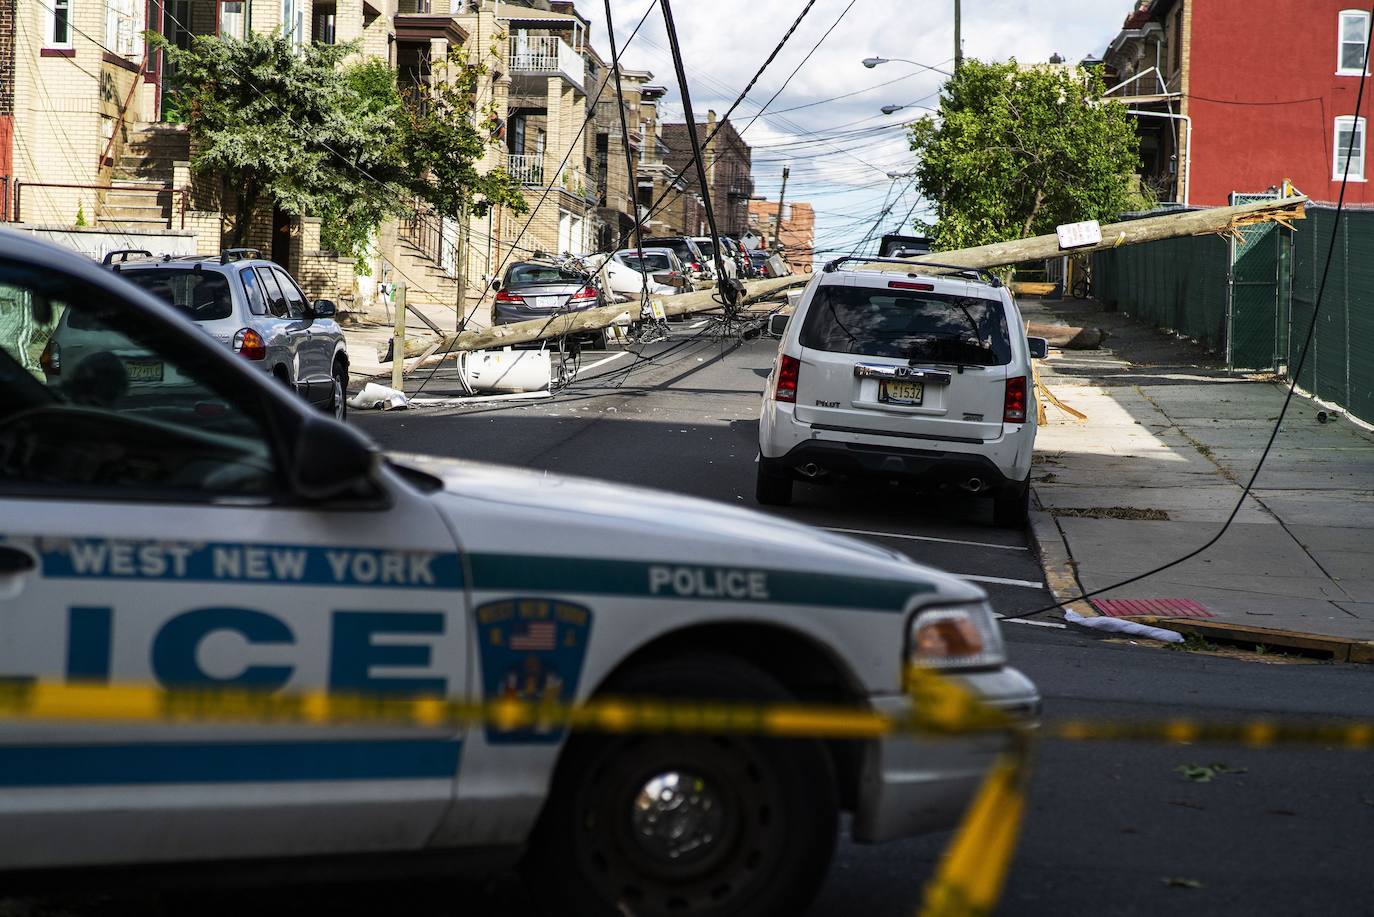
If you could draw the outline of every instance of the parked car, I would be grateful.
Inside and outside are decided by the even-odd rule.
[[[721,243],[721,264],[728,278],[738,278],[738,266],[731,254],[729,248],[722,238]],[[691,237],[691,241],[695,243],[708,263],[714,268],[715,264],[715,244],[711,238],[703,236],[704,237]]]
[[[526,261],[509,264],[502,278],[492,280],[491,287],[495,292],[494,324],[505,324],[549,317],[564,312],[582,311],[604,304],[604,298],[594,277],[550,262]]]
[[[730,253],[738,268],[738,278],[743,279],[750,279],[756,277],[757,273],[754,269],[746,251],[737,239],[728,236],[722,238],[722,242]]]
[[[671,295],[683,292],[690,287],[689,272],[670,248],[647,248],[640,250],[629,248],[613,253],[610,257],[611,265],[623,267],[632,273],[625,280],[634,286],[624,290],[618,284],[615,274],[611,274],[612,288],[622,295],[639,295],[643,285],[642,277],[647,274],[649,281],[649,293],[657,295]]]
[[[770,253],[766,251],[756,249],[748,252],[749,259],[757,272],[757,276],[765,277],[769,277],[773,276],[767,265]]]
[[[304,399],[341,419],[346,416],[349,360],[343,333],[335,320],[336,305],[327,299],[309,302],[290,273],[254,249],[232,247],[218,256],[153,257],[144,250],[120,250],[105,255],[104,264],[124,279],[170,304],[235,353],[298,392]],[[60,323],[54,339],[64,350],[79,346],[77,327]],[[155,376],[160,370],[151,366],[142,371]]]
[[[714,279],[714,270],[708,257],[703,253],[694,240],[688,237],[678,236],[674,237],[654,237],[643,239],[644,247],[667,248],[672,250],[690,273],[693,280]]]
[[[1044,339],[1028,339],[1017,305],[1005,286],[990,275],[922,267],[920,274],[895,259],[850,257],[834,260],[812,278],[790,320],[777,315],[774,325],[787,321],[762,405],[756,496],[764,504],[789,504],[795,479],[819,482],[858,477],[884,479],[992,497],[996,524],[1019,527],[1027,520],[1030,467],[1037,423],[1030,360],[1045,353]],[[899,272],[874,267],[885,260],[903,265]]]
[[[130,718],[0,718],[0,882],[80,883],[82,870],[201,876],[397,873],[395,868],[494,871],[520,860],[544,912],[563,915],[668,914],[690,917],[803,913],[825,879],[841,831],[865,845],[951,827],[1010,739],[987,735],[774,738],[745,732],[572,733],[552,724],[447,721],[442,705],[421,703],[427,719],[409,726],[367,719],[368,699],[434,698],[465,709],[509,699],[555,708],[618,697],[713,703],[846,705],[896,720],[910,713],[907,672],[926,666],[1015,719],[1035,719],[1041,702],[1034,684],[1012,666],[993,611],[980,587],[871,544],[730,505],[537,471],[411,454],[386,457],[360,432],[319,415],[207,338],[184,316],[70,251],[0,228],[0,481],[0,664],[16,711],[31,693],[78,688],[87,711],[128,685],[179,690]],[[79,324],[143,352],[189,383],[152,416],[77,403],[26,367],[57,302]],[[262,710],[256,722],[213,721],[221,710]],[[221,424],[213,432],[191,418],[209,404]],[[291,706],[292,698],[339,698],[333,704]]]

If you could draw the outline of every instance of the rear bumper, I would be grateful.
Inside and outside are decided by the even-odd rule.
[[[549,309],[541,309],[525,306],[518,306],[505,303],[495,303],[493,313],[493,323],[498,325],[542,319],[549,320],[559,315],[583,311],[603,304],[597,302],[571,308]]]
[[[929,449],[811,440],[798,445],[781,458],[768,460],[776,465],[795,470],[811,465],[827,473],[847,477],[869,477],[899,480],[924,487],[936,487],[962,484],[976,478],[983,483],[982,490],[1016,489],[1025,482],[1010,479],[988,456]],[[814,476],[798,473],[801,479],[808,480]]]
[[[897,737],[870,742],[864,752],[852,832],[856,842],[878,843],[953,827],[998,755],[1010,746],[1011,738],[1000,734],[961,737]],[[1005,710],[1031,726],[1039,719],[1041,699],[1033,683],[1016,669],[1006,668],[951,676],[977,693],[986,703]],[[906,696],[877,696],[870,700],[878,712],[901,716],[909,707]]]

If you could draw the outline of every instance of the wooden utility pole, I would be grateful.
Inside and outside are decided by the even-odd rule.
[[[469,226],[469,217],[465,197],[460,200],[455,255],[455,278],[457,286],[456,299],[456,318],[455,331],[462,329],[466,323],[466,292]],[[440,225],[442,230],[442,217]]]
[[[777,214],[776,216],[772,246],[772,250],[774,253],[778,250],[785,203],[785,196],[786,188],[790,172],[790,168],[785,166],[782,173],[782,181]]]
[[[394,320],[392,344],[392,388],[403,392],[403,380],[406,340],[407,288],[405,283],[397,283],[393,289],[393,300]]]
[[[1237,206],[1168,214],[1102,226],[1102,243],[1073,249],[1077,252],[1101,251],[1132,244],[1203,234],[1228,234],[1244,226],[1268,222],[1284,224],[1303,218],[1307,197],[1294,197]],[[616,304],[558,316],[498,326],[479,332],[469,331],[447,338],[446,349],[453,352],[486,349],[604,328],[631,311],[635,304]],[[901,259],[917,269],[926,263],[965,268],[990,268],[1062,256],[1057,236],[1053,234],[972,248],[939,252],[915,258]],[[693,293],[653,298],[669,316],[721,309],[712,289]],[[789,287],[801,285],[811,280],[807,274],[747,282],[743,304],[763,300]],[[901,266],[890,260],[869,263],[882,270],[901,271]],[[847,267],[856,268],[864,264],[862,258],[850,261]]]
[[[961,29],[961,0],[954,0],[954,71],[957,72],[962,62],[963,57],[962,52]]]

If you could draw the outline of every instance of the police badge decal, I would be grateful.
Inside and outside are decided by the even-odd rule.
[[[591,629],[592,611],[587,607],[562,601],[541,599],[508,599],[479,606],[477,614],[484,699],[515,699],[537,703],[568,703],[575,697]],[[563,727],[537,727],[505,731],[489,725],[485,728],[487,741],[492,744],[519,743],[555,743],[562,739]]]

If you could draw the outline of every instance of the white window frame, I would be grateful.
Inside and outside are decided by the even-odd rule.
[[[1344,53],[1346,45],[1345,34],[1347,20],[1355,19],[1359,21],[1362,32],[1367,38],[1369,33],[1369,12],[1365,10],[1352,9],[1341,11],[1338,15],[1337,67],[1336,75],[1353,76],[1367,75],[1367,71],[1360,67],[1348,68],[1344,66]]]
[[[1368,148],[1367,125],[1365,117],[1341,116],[1334,120],[1333,181],[1342,181],[1345,177],[1341,159],[1347,147],[1341,140],[1342,130],[1354,126],[1358,133],[1359,142],[1352,156],[1357,158],[1358,170],[1352,165],[1348,180],[1352,182],[1365,182],[1366,153]]]
[[[106,48],[127,59],[137,61],[143,56],[143,33],[145,29],[143,20],[147,5],[141,0],[106,0]]]
[[[44,38],[43,49],[73,49],[74,23],[74,8],[77,0],[51,0],[50,4],[45,7]],[[66,30],[67,34],[64,41],[58,41],[55,36],[59,8],[65,13]]]
[[[243,41],[247,36],[248,31],[248,8],[251,0],[216,0],[219,13],[219,37],[224,38],[231,38]],[[240,6],[237,13],[229,13],[226,9],[228,2],[238,2]]]
[[[282,35],[296,45],[302,45],[306,42],[305,33],[304,8],[303,0],[281,0]]]

